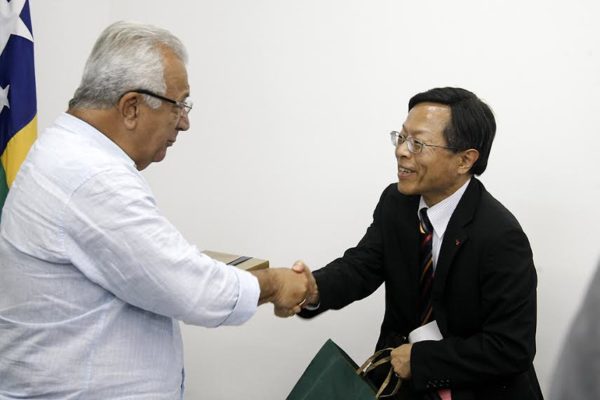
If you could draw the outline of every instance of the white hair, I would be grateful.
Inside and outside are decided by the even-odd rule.
[[[114,106],[123,94],[136,89],[144,89],[163,95],[166,91],[162,50],[166,47],[185,63],[187,63],[187,53],[181,41],[167,30],[150,25],[133,22],[119,21],[108,26],[98,38],[86,63],[81,82],[69,104],[70,108],[82,108],[105,109]],[[145,95],[145,99],[149,106],[156,108],[160,106],[160,100]]]

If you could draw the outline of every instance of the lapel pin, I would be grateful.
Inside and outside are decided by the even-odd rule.
[[[456,246],[460,246],[461,242],[459,239],[456,239],[455,244]]]

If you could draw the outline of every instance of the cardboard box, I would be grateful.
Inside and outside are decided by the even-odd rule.
[[[252,257],[235,255],[233,254],[205,250],[203,253],[212,258],[222,262],[226,264],[235,266],[244,270],[249,271],[269,268],[269,261]]]

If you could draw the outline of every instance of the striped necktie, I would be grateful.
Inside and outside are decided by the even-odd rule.
[[[427,208],[423,208],[419,210],[420,220],[420,224],[419,228],[420,234],[420,244],[419,253],[420,269],[421,273],[420,278],[419,307],[419,319],[420,325],[424,325],[431,321],[433,315],[431,297],[434,275],[432,253],[432,246],[433,228],[427,214]]]
[[[432,252],[432,247],[433,227],[427,215],[427,208],[419,209],[420,220],[420,224],[419,228],[421,241],[419,255],[421,271],[420,282],[420,292],[419,301],[420,321],[421,325],[425,325],[433,320],[432,304],[431,297],[434,275]],[[425,395],[425,399],[430,400],[451,400],[451,392],[448,388],[436,391],[430,392]]]

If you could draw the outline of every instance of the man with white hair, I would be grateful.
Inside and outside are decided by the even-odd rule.
[[[209,258],[187,242],[172,224],[161,214],[148,185],[139,171],[164,159],[168,148],[174,144],[179,132],[189,129],[190,92],[185,64],[188,55],[180,41],[168,31],[149,25],[121,22],[110,25],[99,37],[87,62],[82,81],[67,109],[34,144],[10,191],[3,210],[0,241],[0,399],[32,398],[55,399],[180,399],[183,395],[183,350],[178,321],[209,327],[243,324],[263,302],[274,302],[276,315],[287,316],[297,313],[307,291],[308,278],[289,269],[272,269],[249,273]]]

